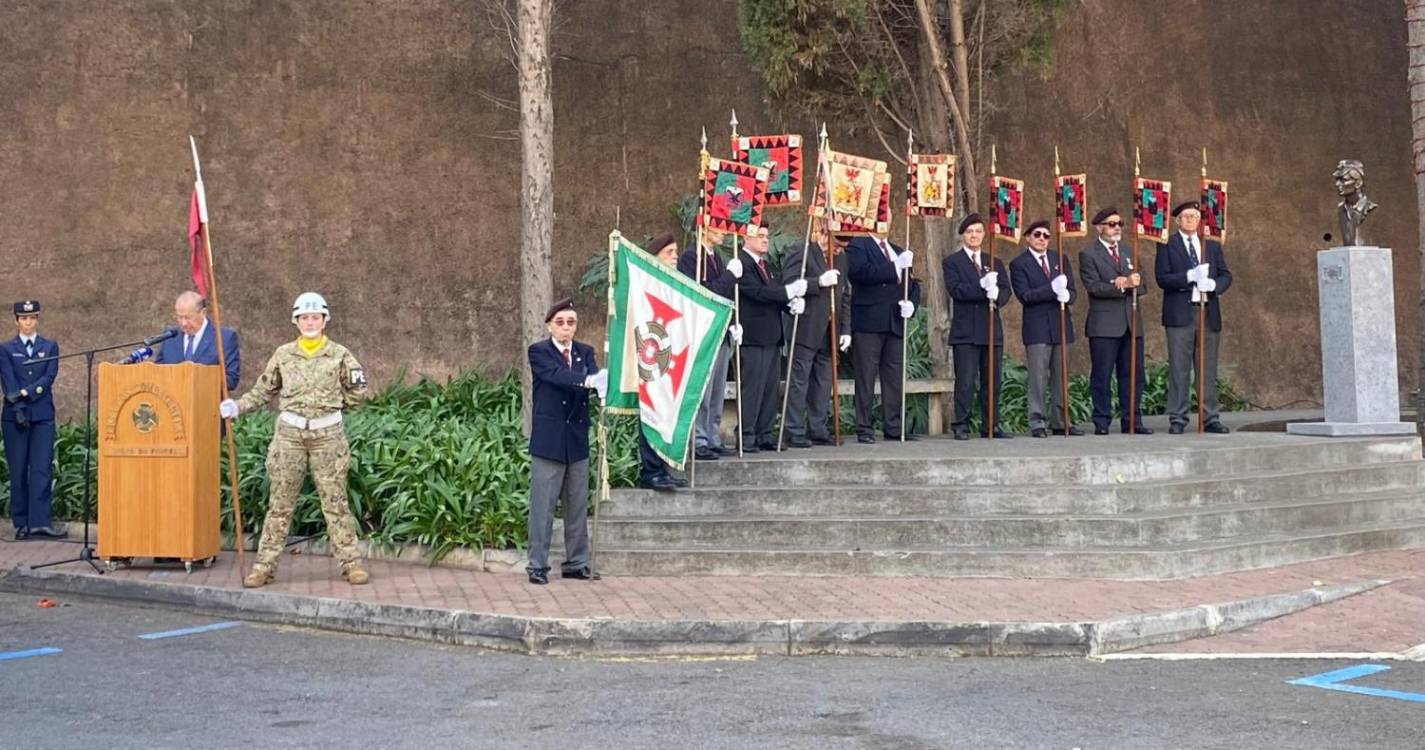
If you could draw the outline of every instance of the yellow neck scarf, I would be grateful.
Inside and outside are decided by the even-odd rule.
[[[315,338],[310,338],[302,337],[297,340],[300,348],[305,355],[310,358],[315,356],[327,343],[328,340],[325,334]]]

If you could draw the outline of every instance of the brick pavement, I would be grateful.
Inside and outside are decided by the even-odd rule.
[[[1226,636],[1180,645],[1177,650],[1201,650],[1205,644],[1226,649],[1303,650],[1399,650],[1425,641],[1425,549],[1366,554],[1262,570],[1175,581],[881,578],[877,577],[616,577],[593,583],[554,579],[549,586],[530,586],[522,574],[480,572],[399,562],[371,561],[372,584],[355,588],[341,580],[332,558],[308,553],[284,558],[276,583],[265,589],[282,593],[530,617],[611,618],[622,620],[763,620],[767,619],[967,622],[978,621],[1072,622],[1160,611],[1306,589],[1312,586],[1381,577],[1398,581],[1391,586]],[[240,588],[240,577],[232,553],[224,553],[212,569],[197,569],[190,575],[175,567],[135,567],[108,575],[167,584]],[[0,571],[76,555],[77,544],[61,542],[0,543]],[[74,562],[54,569],[83,574],[89,567]]]

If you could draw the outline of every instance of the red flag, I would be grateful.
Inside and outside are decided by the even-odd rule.
[[[190,248],[190,267],[194,285],[198,293],[206,298],[208,294],[206,257],[203,246],[202,233],[202,220],[200,208],[200,197],[197,189],[194,189],[190,203],[190,210],[188,230],[188,236]]]

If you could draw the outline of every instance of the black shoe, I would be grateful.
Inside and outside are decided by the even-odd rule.
[[[757,453],[761,450],[754,444],[745,444],[743,448],[743,454]]]
[[[1048,438],[1048,431],[1044,428],[1041,427],[1032,429],[1031,436],[1035,438]]]
[[[1068,436],[1083,436],[1085,433],[1080,428],[1071,426],[1068,430]],[[1065,434],[1065,430],[1061,428],[1056,428],[1051,431],[1053,435],[1062,436]]]
[[[657,476],[646,479],[640,478],[638,485],[640,488],[650,489],[661,492],[672,492],[677,490],[678,486],[670,477],[664,476]]]
[[[1136,424],[1133,431],[1133,434],[1142,435],[1150,435],[1154,433],[1152,429],[1140,424]],[[1127,429],[1122,431],[1126,433]]]
[[[719,446],[714,450],[722,456],[733,456],[737,455],[737,450],[735,447],[723,446]]]
[[[872,444],[876,442],[874,436],[870,435],[863,434],[857,436],[858,443],[867,444]]]
[[[994,433],[994,439],[1011,439],[1015,436],[1011,433],[1006,432],[1002,430],[996,430]],[[983,432],[979,434],[983,438],[987,438],[989,433]]]
[[[715,461],[720,459],[720,454],[716,451],[706,447],[699,447],[695,449],[695,458],[699,461]]]
[[[794,448],[812,448],[812,443],[805,439],[791,439],[786,442],[786,446]]]
[[[774,441],[761,441],[756,444],[758,448],[763,451],[770,451],[774,452],[778,450],[778,444]]]
[[[52,526],[47,526],[43,527],[29,527],[27,537],[32,538],[63,539],[67,537],[67,530],[62,525],[57,529]]]
[[[664,479],[673,483],[674,486],[678,488],[685,488],[689,486],[688,479],[677,477],[670,475],[665,475]]]
[[[1230,430],[1228,427],[1220,422],[1215,421],[1206,425],[1204,429],[1205,432],[1215,434],[1229,434]]]
[[[1171,435],[1182,435],[1186,426],[1182,424],[1174,423],[1170,425],[1168,433]]]
[[[1110,433],[1109,427],[1096,425],[1094,429],[1094,434],[1100,436],[1109,435]]]
[[[601,580],[601,574],[592,571],[589,567],[585,566],[580,568],[561,571],[561,578],[568,579],[594,581]]]
[[[901,441],[901,435],[885,435],[884,439],[887,441]],[[905,442],[915,442],[919,439],[913,434],[906,434],[904,438]]]
[[[971,438],[967,431],[956,431],[954,434],[954,439],[958,441],[967,441]]]
[[[21,527],[15,529],[15,541],[22,541],[27,539],[29,535],[28,528],[26,527]]]
[[[819,445],[823,446],[828,445],[832,445],[834,441],[829,437],[811,437],[810,442],[815,445]]]
[[[528,571],[528,579],[531,584],[544,585],[548,583],[548,574],[546,570],[536,570],[532,571]]]

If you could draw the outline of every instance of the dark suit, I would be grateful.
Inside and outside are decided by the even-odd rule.
[[[979,403],[982,415],[988,415],[988,398],[990,386],[989,325],[993,314],[995,351],[994,390],[999,393],[1002,380],[1003,328],[999,309],[1009,302],[1011,295],[1010,279],[1002,262],[996,258],[992,260],[994,271],[998,273],[998,290],[993,311],[980,280],[990,271],[991,256],[987,248],[980,249],[980,266],[961,248],[942,259],[942,271],[952,317],[948,343],[952,346],[952,357],[955,376],[955,411],[952,426],[955,433],[967,433],[975,402]],[[988,419],[982,421],[982,434],[988,433]],[[995,428],[999,427],[999,416],[997,412]]]
[[[902,391],[904,322],[899,312],[899,303],[903,298],[904,286],[892,260],[873,237],[856,237],[845,250],[847,275],[851,286],[850,325],[853,344],[856,426],[858,436],[869,437],[873,435],[872,408],[874,387],[879,376],[881,386],[881,411],[883,434],[889,438],[899,438],[901,433],[900,410]],[[909,299],[919,309],[921,299],[921,286],[912,278]],[[891,258],[904,252],[902,248],[886,241]]]
[[[721,426],[729,362],[731,358],[731,343],[726,338],[719,348],[711,370],[708,383],[695,420],[696,447],[715,449],[722,447]],[[702,284],[705,288],[729,300],[733,299],[737,278],[730,273],[717,252],[705,250]],[[680,255],[677,266],[680,272],[689,278],[697,278],[697,248],[689,248]],[[666,468],[659,459],[657,473],[666,473]],[[643,460],[645,479],[649,476],[646,470],[649,466],[648,461]],[[643,456],[646,460],[650,454],[656,459],[649,446]]]
[[[1113,286],[1113,279],[1133,273],[1128,242],[1119,242],[1119,256],[1116,263],[1101,240],[1096,240],[1079,254],[1080,278],[1090,298],[1085,330],[1090,341],[1091,369],[1091,386],[1094,426],[1106,429],[1112,421],[1111,386],[1113,378],[1117,377],[1121,428],[1126,431],[1128,426],[1130,366],[1130,313],[1134,314],[1133,320],[1136,332],[1136,391],[1133,402],[1137,408],[1134,417],[1135,425],[1141,425],[1141,400],[1144,382],[1142,308],[1134,309],[1132,289],[1119,290]],[[1137,290],[1140,297],[1147,291],[1141,283]]]
[[[1193,258],[1181,233],[1175,231],[1167,244],[1158,245],[1155,267],[1156,284],[1164,290],[1162,321],[1167,339],[1169,362],[1168,410],[1171,424],[1185,425],[1188,421],[1191,375],[1197,371],[1197,307],[1192,300],[1193,285],[1187,280],[1187,272],[1200,263],[1209,263],[1208,275],[1216,284],[1215,290],[1206,294],[1203,371],[1204,401],[1204,419],[1207,424],[1218,421],[1220,416],[1217,386],[1217,364],[1222,324],[1219,297],[1231,287],[1232,279],[1221,245],[1211,239],[1204,243],[1193,237],[1197,258]]]
[[[53,341],[36,335],[31,352],[17,335],[0,346],[0,382],[3,386],[4,404],[0,419],[3,424],[3,440],[10,476],[10,514],[16,529],[51,527],[53,453],[55,436],[55,414],[52,389],[58,369],[59,346]],[[49,358],[45,363],[25,364],[31,358]]]
[[[806,254],[806,272],[802,275],[803,249],[799,246],[790,247],[783,259],[782,283],[787,284],[804,277],[807,281],[806,308],[796,324],[796,340],[792,350],[791,376],[788,384],[786,431],[789,440],[828,439],[827,421],[831,390],[831,353],[837,342],[830,332],[830,314],[833,293],[842,294],[838,301],[846,299],[844,292],[847,286],[845,255],[835,257],[835,265],[840,274],[836,287],[820,287],[819,278],[827,269],[825,250],[812,242],[810,254]],[[849,328],[845,314],[838,317],[838,336]],[[788,313],[783,317],[789,340],[793,316]]]
[[[550,338],[531,345],[527,351],[532,377],[531,431],[529,449],[531,457],[531,482],[528,524],[528,572],[548,571],[548,554],[555,505],[563,500],[565,559],[561,565],[565,571],[575,570],[587,566],[589,543],[587,529],[588,479],[589,389],[584,387],[585,379],[599,371],[593,347],[580,342],[571,342],[570,361],[566,364],[565,357]]]
[[[214,327],[210,320],[203,330],[191,353],[186,356],[184,349],[185,337],[183,333],[162,342],[155,354],[153,362],[163,364],[174,364],[189,361],[204,365],[218,365],[219,361],[215,335],[213,335]],[[231,393],[237,389],[240,378],[240,349],[238,335],[233,329],[224,326],[222,330],[224,354],[226,362],[226,377],[228,389]]]
[[[1011,282],[1015,293],[1023,307],[1022,336],[1026,349],[1026,362],[1028,373],[1029,422],[1031,429],[1045,428],[1060,429],[1064,427],[1062,381],[1064,364],[1061,344],[1073,343],[1073,323],[1070,308],[1078,296],[1071,265],[1055,251],[1046,251],[1042,264],[1028,248],[1010,263]],[[1064,309],[1061,337],[1060,305],[1052,287],[1052,279],[1061,274],[1066,277],[1069,300]],[[1050,395],[1047,410],[1045,396],[1046,388]]]
[[[759,267],[755,257],[743,249],[740,256],[744,271],[738,282],[741,297],[739,312],[743,333],[740,380],[743,400],[740,429],[744,446],[760,446],[775,445],[776,438],[772,431],[772,425],[777,413],[777,389],[779,381],[780,347],[783,340],[781,313],[789,301],[784,285],[773,276],[776,270],[769,265],[764,269]]]

